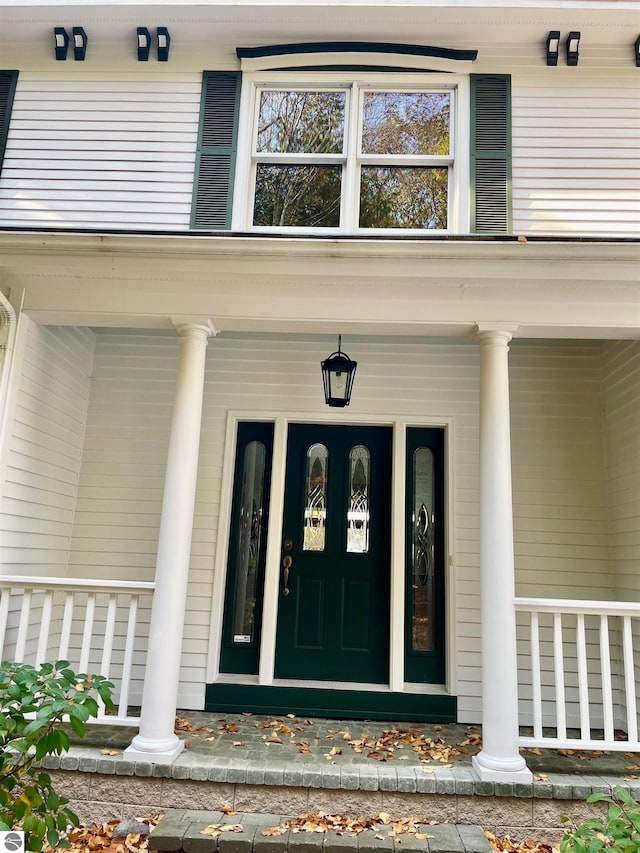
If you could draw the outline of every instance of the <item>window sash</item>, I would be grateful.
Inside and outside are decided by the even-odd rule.
[[[406,235],[467,233],[469,229],[469,81],[468,75],[427,75],[407,86],[407,74],[364,72],[346,84],[343,72],[250,72],[245,75],[240,112],[240,137],[242,142],[235,182],[233,228],[258,233],[327,234]],[[449,155],[379,154],[361,154],[360,149],[363,92],[429,92],[450,94]],[[448,171],[447,229],[423,228],[359,228],[360,186],[360,171],[364,165],[399,166],[447,167]],[[291,91],[346,92],[344,153],[321,154],[257,152],[257,131],[261,91]],[[258,163],[301,165],[342,165],[341,221],[339,227],[253,225],[256,184],[256,171]]]
[[[452,174],[454,162],[457,99],[456,94],[457,86],[405,86],[374,84],[361,85],[356,81],[349,84],[335,85],[258,85],[254,87],[251,131],[251,163],[249,175],[249,192],[246,227],[254,231],[303,233],[328,232],[410,234],[423,233],[442,233],[451,229]],[[447,197],[447,213],[448,225],[446,229],[426,228],[380,228],[360,227],[361,171],[366,166],[448,168]],[[407,94],[420,93],[448,94],[450,98],[449,131],[449,152],[445,155],[423,154],[362,154],[362,141],[365,95],[372,92],[395,92]],[[262,93],[268,91],[297,92],[345,92],[343,151],[335,153],[277,152],[258,152],[258,134]],[[270,225],[255,225],[254,220],[258,167],[263,164],[278,165],[325,165],[342,166],[341,179],[340,222],[338,226]]]

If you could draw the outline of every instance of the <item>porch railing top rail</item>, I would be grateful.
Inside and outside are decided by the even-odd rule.
[[[146,592],[155,590],[155,582],[137,581],[122,581],[95,579],[88,579],[61,577],[53,577],[6,575],[0,575],[0,588],[50,589],[59,588],[70,591],[89,590],[93,592],[103,592],[133,591]]]
[[[523,612],[537,612],[579,614],[586,614],[620,616],[640,616],[640,602],[603,601],[522,597],[516,597],[514,601],[516,610]]]

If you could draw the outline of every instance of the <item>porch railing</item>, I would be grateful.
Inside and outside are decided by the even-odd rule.
[[[524,598],[516,598],[515,603],[518,627],[519,687],[520,719],[532,721],[533,735],[520,737],[521,746],[578,749],[640,751],[638,736],[638,692],[640,684],[640,603]]]
[[[140,717],[128,713],[129,704],[139,704],[146,657],[147,635],[154,582],[106,582],[102,580],[11,576],[0,576],[0,658],[39,665],[46,661],[67,660],[77,672],[92,672],[108,677],[115,685],[114,697],[117,709],[115,714],[104,715],[102,704],[99,717],[91,722],[137,726]]]

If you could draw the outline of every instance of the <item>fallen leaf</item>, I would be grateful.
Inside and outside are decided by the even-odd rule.
[[[234,811],[229,803],[225,803],[225,805],[221,807],[220,811],[224,814],[228,816],[237,814],[237,811]]]
[[[102,755],[110,756],[114,756],[119,755],[122,753],[120,751],[111,749],[102,749],[101,752]]]

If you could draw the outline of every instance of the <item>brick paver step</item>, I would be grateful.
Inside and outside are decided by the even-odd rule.
[[[377,851],[423,851],[427,853],[491,853],[491,847],[480,826],[444,824],[432,825],[419,825],[417,835],[427,835],[423,839],[407,833],[391,836],[389,826],[380,824],[376,829],[365,830],[356,836],[340,835],[333,831],[321,832],[294,832],[289,830],[281,835],[263,835],[264,830],[279,826],[293,816],[251,813],[228,815],[218,811],[168,810],[150,835],[150,850],[165,853],[183,851],[187,853],[373,853]],[[203,833],[204,829],[214,824],[242,826],[242,831],[223,831],[216,835]]]

